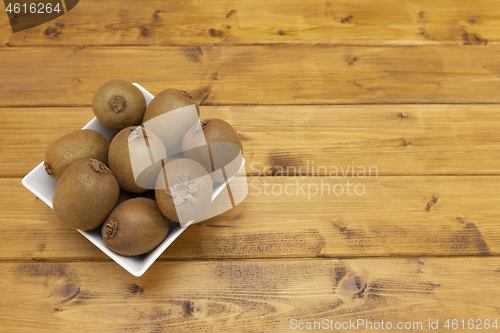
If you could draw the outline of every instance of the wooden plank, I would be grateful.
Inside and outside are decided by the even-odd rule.
[[[500,181],[499,176],[402,176],[357,178],[349,176],[345,177],[249,177],[248,197],[233,209],[216,217],[191,226],[162,254],[162,259],[195,258],[254,258],[321,257],[413,256],[500,255],[500,226],[498,222],[500,199],[498,192]],[[0,258],[8,260],[55,259],[107,259],[105,255],[76,231],[58,221],[50,208],[21,186],[19,179],[0,179],[0,243],[2,247]],[[232,188],[234,193],[240,190]]]
[[[3,19],[0,26],[1,46],[122,45],[142,45],[279,44],[305,43],[309,44],[396,45],[476,44],[497,43],[500,39],[499,26],[500,5],[497,1],[489,0],[478,2],[445,0],[437,2],[430,0],[420,0],[408,2],[394,0],[374,1],[354,1],[342,0],[333,2],[325,0],[307,1],[294,0],[256,1],[207,0],[199,1],[189,0],[177,3],[156,1],[105,1],[90,0],[79,3],[74,10],[58,19],[20,33],[13,34],[7,20]]]
[[[475,47],[437,46],[408,47],[288,46],[268,47],[261,46],[171,47],[34,48],[0,48],[1,65],[0,70],[2,96],[0,106],[89,106],[96,89],[104,82],[117,78],[139,83],[155,94],[165,89],[174,87],[190,91],[198,103],[206,105],[283,104],[434,103],[500,103],[500,67],[497,60],[500,46]]]
[[[500,115],[497,105],[371,105],[364,106],[265,106],[201,107],[201,118],[221,118],[232,124],[240,134],[243,141],[248,175],[299,175],[303,174],[328,176],[337,169],[339,173],[361,168],[377,167],[379,175],[466,174],[500,174]],[[80,128],[94,117],[91,107],[48,107],[44,108],[0,108],[0,177],[22,177],[43,160],[45,152],[50,143],[65,134]]]
[[[127,331],[142,332],[172,331],[177,332],[289,332],[300,324],[305,328],[308,322],[326,322],[334,328],[336,323],[364,320],[375,326],[390,322],[394,331],[399,322],[411,326],[399,331],[410,332],[430,331],[428,322],[436,322],[440,331],[446,331],[446,321],[456,319],[460,325],[456,332],[466,332],[469,319],[473,319],[474,327],[485,329],[484,323],[487,318],[492,331],[491,324],[498,323],[498,308],[500,304],[500,291],[497,286],[500,258],[424,258],[418,259],[326,260],[267,260],[191,262],[187,261],[157,262],[141,278],[135,278],[116,264],[99,262],[71,263],[1,263],[0,324],[5,332],[29,331],[34,332],[123,332]],[[352,331],[373,331],[364,323]]]

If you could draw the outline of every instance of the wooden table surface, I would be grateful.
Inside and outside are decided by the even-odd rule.
[[[439,331],[471,331],[500,320],[500,1],[484,0],[213,0],[125,1],[82,0],[69,14],[30,30],[12,34],[5,13],[0,21],[0,332],[296,332],[300,321],[305,325],[326,319],[329,325],[362,319],[373,322],[392,322],[392,331],[427,331],[429,323],[438,320]],[[94,117],[90,105],[94,90],[105,81],[117,78],[139,83],[154,94],[172,87],[190,91],[201,106],[201,118],[221,118],[232,124],[240,134],[244,144],[249,195],[241,205],[217,217],[189,227],[141,278],[133,277],[77,232],[57,221],[51,209],[21,185],[21,178],[42,161],[45,150],[54,139],[81,127]],[[321,194],[320,189],[339,189],[351,181],[351,194]],[[353,194],[354,185],[362,184],[364,195]],[[364,326],[341,331],[373,331]],[[401,330],[395,330],[397,323],[412,324]],[[358,175],[359,168],[367,168],[366,178]]]

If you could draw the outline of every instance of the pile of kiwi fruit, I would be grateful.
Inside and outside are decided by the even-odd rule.
[[[92,101],[92,108],[97,119],[103,126],[117,132],[109,141],[102,133],[89,129],[77,130],[61,137],[52,143],[46,152],[44,160],[45,170],[57,183],[53,198],[53,209],[57,218],[73,228],[83,230],[100,230],[105,244],[116,253],[126,256],[142,255],[156,248],[168,235],[170,223],[188,222],[202,218],[207,211],[211,203],[214,184],[225,181],[235,174],[241,165],[243,149],[239,135],[230,124],[220,119],[199,120],[200,110],[188,92],[176,89],[168,89],[161,92],[147,105],[145,97],[139,88],[124,80],[113,80],[105,83],[97,89]]]

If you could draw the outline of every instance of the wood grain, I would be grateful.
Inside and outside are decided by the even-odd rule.
[[[2,46],[122,45],[199,45],[222,44],[226,45],[245,44],[297,44],[392,45],[487,44],[499,43],[500,37],[500,26],[497,18],[500,14],[500,6],[497,1],[488,0],[475,3],[464,0],[457,1],[447,0],[437,2],[430,0],[405,1],[391,0],[378,1],[348,0],[335,1],[319,0],[303,2],[299,0],[251,1],[211,0],[193,1],[122,1],[114,0],[106,1],[88,0],[79,3],[69,14],[43,25],[13,35],[5,15],[0,24],[0,40]]]
[[[465,319],[465,326],[469,319],[498,320],[500,292],[497,286],[500,258],[426,258],[419,259],[325,260],[262,260],[193,262],[189,261],[156,262],[142,278],[135,278],[114,263],[91,262],[81,263],[2,263],[0,299],[0,323],[4,331],[13,332],[23,331],[40,332],[68,331],[75,332],[157,332],[164,331],[187,332],[291,332],[291,319],[303,322],[346,322],[364,319],[372,323],[384,321],[396,326],[398,322],[423,323],[404,332],[429,331],[428,324],[437,320],[442,332],[447,319]]]
[[[498,217],[500,178],[496,176],[435,176],[351,177],[344,177],[249,177],[248,197],[241,204],[217,217],[190,226],[162,255],[162,259],[195,258],[253,258],[419,256],[500,255],[500,227]],[[5,260],[49,259],[107,259],[105,255],[76,231],[56,219],[51,209],[22,186],[19,179],[0,179],[0,228],[1,258]],[[232,188],[234,194],[241,188]]]
[[[281,104],[439,103],[500,103],[500,67],[497,58],[500,46],[475,47],[435,46],[409,47],[291,46],[270,47],[262,46],[230,46],[199,47],[174,47],[30,48],[0,48],[2,63],[0,70],[2,99],[0,106],[89,106],[96,89],[107,80],[118,78],[140,83],[154,94],[171,87],[190,91],[197,102],[204,105]]]
[[[404,332],[427,331],[429,320],[438,321],[441,332],[447,319],[498,320],[500,258],[499,189],[500,63],[500,3],[496,1],[367,0],[263,1],[196,0],[150,1],[85,0],[61,18],[13,35],[5,15],[0,22],[0,235],[0,332],[216,332],[290,332],[290,319],[306,322],[362,320],[423,323]],[[56,219],[52,210],[21,185],[21,178],[42,160],[47,146],[57,138],[84,125],[94,117],[89,106],[97,86],[116,77],[139,83],[155,94],[172,87],[190,91],[201,106],[202,117],[222,118],[235,126],[244,143],[250,193],[245,201],[227,213],[189,227],[141,278],[133,277],[77,232]],[[351,166],[377,167],[376,174],[365,178],[342,171]],[[242,188],[231,188],[236,195]]]
[[[500,116],[497,105],[372,105],[368,106],[261,106],[201,107],[201,119],[218,118],[226,120],[235,127],[243,141],[248,175],[315,175],[328,176],[333,172],[343,173],[347,170],[376,167],[379,175],[478,174],[500,174]],[[42,161],[47,147],[57,138],[80,128],[94,117],[91,107],[49,107],[45,108],[0,108],[0,177],[22,177]]]

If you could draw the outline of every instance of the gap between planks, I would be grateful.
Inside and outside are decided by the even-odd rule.
[[[154,261],[157,262],[190,262],[209,261],[213,262],[226,261],[236,261],[240,262],[247,261],[304,261],[308,260],[315,261],[342,260],[348,260],[353,261],[358,260],[385,260],[392,259],[396,260],[417,258],[420,259],[439,259],[484,258],[500,258],[500,255],[435,255],[431,256],[425,255],[420,256],[404,255],[399,255],[395,256],[367,256],[359,257],[351,256],[336,256],[329,257],[325,256],[319,257],[299,257],[295,256],[287,257],[250,257],[240,258],[236,257],[212,258],[159,258]],[[89,258],[62,258],[38,259],[34,258],[25,260],[17,258],[13,259],[7,258],[0,259],[0,264],[5,263],[30,263],[34,264],[57,263],[82,263],[86,262],[91,263],[104,263],[115,262],[110,258],[99,258],[95,259]]]
[[[494,102],[487,102],[483,101],[471,102],[418,102],[413,101],[403,102],[399,101],[394,103],[390,103],[386,102],[369,102],[347,103],[324,103],[292,104],[271,104],[237,103],[225,104],[221,103],[213,104],[208,103],[198,105],[201,106],[229,107],[233,106],[237,107],[241,106],[252,107],[273,107],[282,106],[286,107],[293,106],[336,106],[367,106],[371,105],[380,106],[388,105],[392,106],[401,105],[424,105],[428,106],[437,105],[500,105],[500,103]],[[66,108],[91,107],[91,104],[26,104],[24,105],[20,104],[18,105],[0,105],[0,109],[7,108]]]
[[[345,47],[363,47],[378,48],[423,47],[457,46],[458,47],[465,46],[463,43],[449,42],[445,42],[437,44],[425,44],[421,45],[409,44],[372,44],[368,43],[360,44],[338,43],[316,43],[299,42],[295,43],[237,43],[231,44],[209,43],[172,44],[168,43],[140,44],[83,44],[79,45],[69,44],[62,44],[56,45],[46,44],[36,45],[38,44],[15,45],[8,43],[0,45],[0,49],[5,48],[9,49],[22,48],[99,48],[144,47],[187,47],[185,48],[194,47],[248,47],[250,46],[271,48],[276,47],[284,48],[285,47],[316,47],[320,48]],[[500,42],[488,42],[487,47],[500,45]],[[468,45],[466,46],[474,47],[474,45]],[[479,46],[485,47],[483,44]]]

